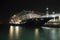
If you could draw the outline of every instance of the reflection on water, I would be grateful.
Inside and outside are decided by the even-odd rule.
[[[9,36],[10,34],[10,39],[14,38],[13,37],[14,31],[14,27],[12,26],[10,26],[9,34],[10,32]]]
[[[57,32],[59,31],[58,35],[59,35],[60,38],[60,27]]]
[[[51,28],[47,27],[43,27],[42,26],[43,30],[41,33],[40,30],[41,32],[40,28],[33,28],[33,31],[30,27],[30,29],[28,28],[17,26],[10,26],[9,33],[9,40],[60,40],[60,28]]]
[[[35,40],[38,40],[39,38],[39,28],[36,28],[35,31]]]
[[[56,37],[56,30],[55,29],[53,30],[52,28],[51,35],[51,39],[53,40],[57,40]]]
[[[44,31],[47,37],[51,40],[60,40],[60,28],[51,28],[47,29],[43,28],[46,29]]]
[[[38,36],[39,32],[39,29],[37,27],[35,30],[35,36]]]
[[[16,39],[18,39],[19,35],[19,26],[15,26],[15,31]]]
[[[16,26],[10,26],[9,34],[10,40],[11,40],[17,39],[18,40],[20,36],[22,29],[22,27]]]

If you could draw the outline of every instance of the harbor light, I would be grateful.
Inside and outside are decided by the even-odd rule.
[[[48,8],[45,9],[48,10]]]
[[[49,14],[48,13],[48,9],[50,8],[46,8],[46,12],[47,18]]]

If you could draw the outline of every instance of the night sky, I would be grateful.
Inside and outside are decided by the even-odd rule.
[[[4,23],[7,23],[9,19],[11,16],[12,15],[15,13],[17,13],[24,9],[27,10],[34,10],[38,11],[43,12],[45,13],[46,9],[46,7],[48,7],[50,12],[55,11],[56,12],[60,12],[60,1],[56,0],[38,0],[40,1],[36,0],[22,0],[18,1],[12,0],[13,1],[9,0],[0,0],[0,21]]]

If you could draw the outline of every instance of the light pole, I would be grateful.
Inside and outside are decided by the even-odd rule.
[[[51,12],[53,13],[54,20],[55,22],[55,14],[54,16],[55,12]]]
[[[46,8],[46,14],[48,18],[48,9],[50,8]]]

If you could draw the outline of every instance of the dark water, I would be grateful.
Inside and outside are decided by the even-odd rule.
[[[45,27],[41,27],[44,29],[42,30],[39,28],[27,28],[19,26],[0,26],[0,40],[60,40],[60,28],[53,28]]]

